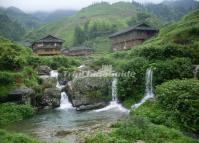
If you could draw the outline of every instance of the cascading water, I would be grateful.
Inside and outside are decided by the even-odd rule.
[[[152,68],[148,68],[146,72],[146,83],[145,96],[139,103],[135,104],[130,108],[135,109],[136,109],[146,102],[148,100],[152,98],[154,98],[153,87],[153,83],[152,85],[153,81],[153,72]]]
[[[85,132],[89,129],[89,130],[99,125],[106,125],[111,124],[119,120],[120,119],[126,118],[129,112],[128,110],[124,108],[118,103],[117,96],[117,79],[114,79],[112,83],[112,90],[113,90],[112,94],[113,100],[110,104],[110,105],[104,108],[103,108],[102,112],[93,110],[94,111],[88,111],[80,112],[75,110],[68,101],[68,97],[67,96],[64,92],[62,92],[61,97],[61,104],[60,108],[57,108],[57,110],[41,112],[41,114],[39,114],[30,119],[24,120],[11,125],[8,130],[16,132],[19,132],[24,133],[29,135],[33,135],[42,141],[47,142],[62,142],[63,140],[67,142],[76,142],[77,137],[74,131],[78,131],[81,129],[86,129]],[[72,132],[72,134],[65,136],[60,135],[58,134],[63,132],[67,131]],[[52,77],[57,78],[58,73],[56,71],[52,71]],[[61,89],[63,87],[58,84],[57,83],[57,87]],[[72,108],[73,109],[68,109],[68,108]],[[70,87],[70,83],[68,83],[69,85]]]
[[[61,92],[61,96],[60,105],[59,109],[69,109],[73,108],[71,103],[69,102],[67,94],[65,92]],[[61,90],[65,87],[61,85],[60,85],[58,81],[58,72],[56,71],[51,71],[50,75],[51,77],[56,78],[57,82],[57,83],[56,87]]]
[[[117,78],[114,78],[112,82],[112,102],[115,101],[113,102],[118,102],[117,95],[117,81],[118,83]]]
[[[129,112],[129,110],[125,108],[120,104],[118,103],[117,92],[117,87],[118,79],[117,78],[113,78],[112,85],[112,100],[109,105],[101,109],[95,110],[95,112],[99,112],[106,111],[112,109],[117,109],[123,112]]]
[[[198,77],[197,78],[199,70],[199,66],[198,64],[195,68],[194,73],[193,71],[194,75],[194,78],[197,79]]]

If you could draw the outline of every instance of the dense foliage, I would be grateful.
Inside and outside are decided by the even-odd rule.
[[[82,44],[88,47],[92,47],[91,48],[95,45],[93,45],[93,40],[91,43],[91,40],[97,38],[97,37],[101,37],[105,36],[107,37],[112,33],[117,31],[117,25],[116,25],[112,23],[108,20],[104,19],[97,19],[94,21],[87,21],[84,25],[83,27],[78,26],[75,28],[74,37],[74,45],[80,45]]]
[[[182,133],[174,129],[170,129],[164,126],[160,125],[156,125],[151,123],[147,120],[143,118],[133,116],[126,120],[125,120],[116,124],[112,132],[108,134],[106,133],[99,133],[96,135],[91,137],[86,140],[86,143],[130,143],[138,141],[143,141],[147,143],[166,143],[170,142],[177,143],[198,143],[198,141],[189,138],[184,136]]]
[[[119,78],[118,89],[118,94],[120,99],[123,100],[126,98],[128,98],[132,97],[135,101],[138,101],[143,97],[139,95],[143,93],[145,78],[145,74],[147,67],[149,63],[146,59],[137,57],[133,59],[126,64],[124,64],[122,69],[126,72],[131,71],[129,72],[135,73],[135,76],[131,77],[121,77]]]
[[[12,103],[3,103],[5,104],[0,104],[0,115],[1,113],[0,120],[0,126],[7,125],[10,123],[18,121],[31,117],[35,114],[35,109],[30,106],[32,105],[19,105]]]
[[[24,29],[21,25],[16,22],[11,20],[7,15],[1,14],[0,15],[0,36],[2,36],[8,38],[12,40],[16,40],[14,41],[20,40],[21,37],[25,34],[25,30]]]
[[[157,99],[159,103],[163,108],[164,109],[170,112],[170,116],[174,116],[178,119],[177,120],[185,129],[190,130],[194,132],[199,132],[199,110],[198,112],[199,106],[199,81],[197,80],[173,80],[175,81],[170,81],[162,84],[157,87]]]
[[[27,61],[28,57],[32,54],[30,49],[23,47],[20,46],[15,43],[13,43],[10,41],[6,39],[2,38],[0,38],[0,46],[1,50],[0,57],[0,70],[18,70],[22,68],[23,68],[23,66],[27,64]]]
[[[32,139],[32,138],[22,134],[18,134],[14,133],[14,135],[12,132],[12,134],[4,130],[0,129],[0,141],[3,143],[40,143],[40,142],[34,139]]]

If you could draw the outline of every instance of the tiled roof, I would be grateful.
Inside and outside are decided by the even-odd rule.
[[[35,43],[41,43],[44,42],[42,43],[49,42],[53,42],[62,43],[65,41],[63,40],[58,38],[51,35],[49,35],[39,40],[34,42]]]
[[[148,25],[144,23],[140,24],[137,25],[123,30],[115,33],[109,36],[111,38],[121,35],[128,33],[135,30],[139,30],[143,31],[141,30],[146,31],[160,31],[158,29],[151,27]]]

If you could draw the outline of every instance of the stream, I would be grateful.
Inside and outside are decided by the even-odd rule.
[[[76,142],[73,136],[64,136],[66,137],[58,136],[55,134],[58,132],[72,130],[84,129],[87,128],[91,127],[95,125],[102,125],[115,122],[119,119],[121,119],[127,117],[129,113],[129,110],[125,109],[122,105],[118,103],[117,98],[117,94],[116,92],[117,88],[116,83],[117,85],[117,81],[115,78],[112,83],[112,100],[108,106],[104,108],[95,110],[80,112],[81,111],[76,111],[68,100],[67,94],[63,92],[62,91],[61,98],[61,104],[59,108],[52,110],[48,110],[41,112],[35,116],[31,118],[11,125],[7,127],[7,130],[17,132],[24,133],[37,138],[43,141],[50,142],[56,142],[61,140],[67,141],[70,143]],[[58,84],[56,88],[60,88]]]

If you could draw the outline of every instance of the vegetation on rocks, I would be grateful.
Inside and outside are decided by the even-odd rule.
[[[3,126],[7,125],[14,122],[22,120],[28,118],[32,117],[35,113],[35,109],[30,105],[19,105],[12,103],[2,103],[4,104],[0,104],[0,115],[1,113],[0,120],[0,127]]]
[[[32,138],[22,134],[18,134],[16,133],[12,134],[4,130],[0,129],[0,141],[3,143],[42,143]]]
[[[113,131],[110,133],[99,133],[94,136],[90,137],[86,140],[86,143],[130,143],[139,141],[143,141],[147,143],[166,143],[170,142],[177,143],[198,143],[198,141],[185,136],[180,132],[174,129],[171,129],[166,127],[162,125],[156,125],[150,122],[146,119],[141,117],[131,116],[126,120],[119,122],[114,126],[113,127]]]

